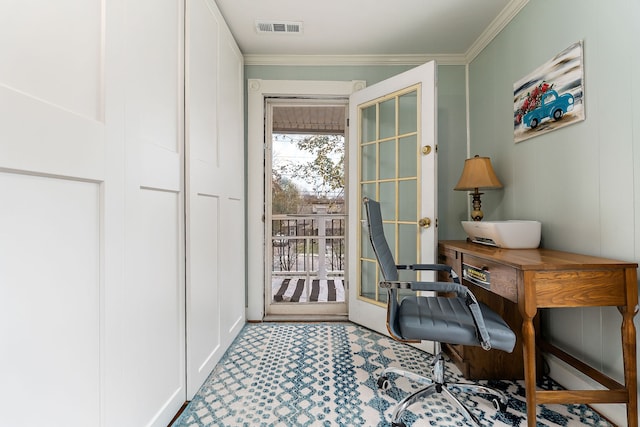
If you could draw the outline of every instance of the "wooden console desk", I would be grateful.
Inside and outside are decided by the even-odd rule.
[[[546,249],[502,249],[461,241],[439,241],[439,262],[449,264],[471,289],[497,300],[504,299],[519,309],[518,319],[522,325],[513,325],[514,319],[506,320],[519,337],[515,349],[521,348],[525,383],[528,427],[536,426],[536,408],[537,404],[576,403],[624,403],[627,407],[628,427],[638,427],[636,351],[636,332],[633,319],[638,310],[637,264]],[[621,335],[625,385],[621,384],[555,347],[539,339],[537,343],[542,350],[553,354],[603,385],[607,390],[570,390],[554,391],[536,390],[536,363],[539,359],[536,354],[537,308],[577,307],[587,307],[591,306],[617,306],[622,316]],[[463,269],[468,273],[464,278]]]

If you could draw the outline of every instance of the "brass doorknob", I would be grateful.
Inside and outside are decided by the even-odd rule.
[[[429,228],[431,224],[431,219],[429,218],[421,218],[418,223],[420,227],[425,228]]]

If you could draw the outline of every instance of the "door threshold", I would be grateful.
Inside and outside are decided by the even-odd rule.
[[[264,322],[341,322],[348,321],[348,315],[343,315],[265,315],[263,319]]]

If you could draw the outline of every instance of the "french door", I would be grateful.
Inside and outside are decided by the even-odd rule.
[[[357,92],[350,96],[349,163],[349,260],[354,263],[349,269],[349,320],[386,334],[386,291],[379,288],[380,273],[367,236],[362,198],[367,197],[378,200],[381,204],[385,233],[396,262],[406,264],[435,262],[437,240],[436,223],[436,64],[432,61]],[[417,278],[416,273],[406,271],[401,280],[432,279],[427,273]]]

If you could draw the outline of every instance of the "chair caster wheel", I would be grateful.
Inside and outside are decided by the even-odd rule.
[[[396,422],[392,422],[392,427],[406,427],[406,424],[404,422],[400,421]]]
[[[504,403],[499,399],[495,397],[491,399],[491,401],[496,410],[500,412],[506,412],[507,410],[507,405]]]
[[[377,380],[377,384],[378,388],[384,391],[388,390],[389,389],[391,385],[387,377],[386,376],[382,376]]]

